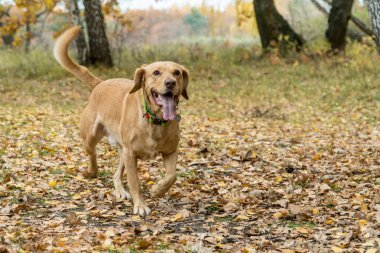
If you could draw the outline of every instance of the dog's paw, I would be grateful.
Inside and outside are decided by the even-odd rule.
[[[153,198],[163,197],[164,196],[166,192],[165,189],[161,189],[163,188],[159,186],[161,185],[154,185],[152,188],[151,194]]]
[[[92,179],[97,178],[98,174],[97,172],[93,172],[83,171],[82,174],[83,177],[87,179]]]
[[[114,197],[115,196],[117,200],[122,200],[126,199],[130,200],[132,199],[130,193],[128,192],[123,188],[115,189],[114,193]]]
[[[134,204],[134,208],[133,213],[136,214],[140,215],[141,217],[145,217],[145,216],[150,214],[151,212],[150,208],[147,205],[143,204],[141,202],[139,203]]]

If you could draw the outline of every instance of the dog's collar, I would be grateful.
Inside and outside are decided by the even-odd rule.
[[[144,99],[145,114],[142,116],[145,118],[151,123],[156,125],[160,125],[165,127],[167,125],[168,121],[168,120],[161,119],[154,114],[151,110],[146,100]],[[178,113],[175,118],[176,121],[180,123],[181,117]]]

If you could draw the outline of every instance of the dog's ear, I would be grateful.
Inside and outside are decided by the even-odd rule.
[[[135,84],[131,91],[128,93],[133,93],[139,90],[142,86],[143,82],[145,82],[145,70],[142,65],[142,67],[135,70],[134,80]]]
[[[186,68],[182,66],[183,83],[183,89],[181,94],[184,98],[188,100],[189,98],[187,91],[187,87],[189,82],[189,72]]]

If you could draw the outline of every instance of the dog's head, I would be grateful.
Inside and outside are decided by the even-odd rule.
[[[189,80],[189,71],[181,65],[173,62],[165,61],[167,62],[155,62],[148,65],[144,65],[136,70],[134,80],[135,84],[130,93],[133,93],[142,88],[144,89],[144,96],[153,112],[159,112],[161,108],[163,120],[173,120],[176,115],[175,111],[181,95],[186,99],[189,99],[187,91],[187,88]]]

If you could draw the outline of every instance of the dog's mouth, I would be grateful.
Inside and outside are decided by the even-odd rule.
[[[166,120],[174,120],[176,116],[175,110],[178,103],[178,96],[175,95],[171,92],[170,91],[164,94],[161,94],[154,90],[152,90],[152,96],[155,102],[161,109],[163,113],[163,119]]]

